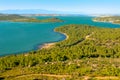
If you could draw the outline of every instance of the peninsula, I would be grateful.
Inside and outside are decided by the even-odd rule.
[[[59,42],[56,42],[53,47],[48,49],[44,48],[36,51],[32,51],[25,54],[7,56],[3,57],[0,58],[0,79],[11,80],[27,80],[31,79],[32,80],[37,80],[41,79],[52,80],[56,79],[60,80],[64,78],[66,80],[85,80],[87,77],[87,80],[97,80],[104,79],[119,80],[120,72],[120,60],[119,62],[120,54],[120,29],[105,28],[101,28],[93,26],[88,25],[84,25],[70,24],[72,25],[67,25],[59,27],[56,28],[55,31],[63,33],[66,33],[69,37],[63,41]]]

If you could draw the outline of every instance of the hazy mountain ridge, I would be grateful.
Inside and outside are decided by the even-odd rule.
[[[36,9],[18,9],[14,10],[0,10],[0,13],[7,14],[76,14],[77,12],[63,11],[54,11],[50,10]]]

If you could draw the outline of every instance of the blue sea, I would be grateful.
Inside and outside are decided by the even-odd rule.
[[[13,22],[1,21],[0,24],[0,56],[10,55],[13,54],[17,54],[27,52],[34,50],[37,50],[39,45],[41,45],[45,43],[55,42],[63,40],[67,37],[66,36],[57,32],[54,32],[54,29],[57,27],[62,26],[68,24],[86,24],[100,27],[111,28],[120,28],[120,25],[116,24],[108,23],[97,22],[93,22],[92,19],[94,17],[88,16],[58,16],[55,18],[61,18],[59,19],[64,20],[64,22],[50,23],[37,23],[17,22]],[[50,18],[50,16],[48,17],[43,17],[39,16],[34,18],[42,19],[46,18]]]

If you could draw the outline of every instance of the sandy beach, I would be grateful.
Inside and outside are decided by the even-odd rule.
[[[40,47],[38,48],[43,49],[48,49],[55,45],[55,43],[48,43],[44,44]]]
[[[65,41],[66,40],[70,37],[65,33],[61,33],[64,34],[66,37]]]
[[[39,49],[48,49],[53,47],[56,43],[57,42],[52,42],[54,43],[46,43],[41,46],[39,46]],[[66,39],[64,40],[66,40],[70,37],[65,33],[60,33],[66,36]]]

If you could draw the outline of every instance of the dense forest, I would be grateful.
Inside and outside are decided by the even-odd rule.
[[[0,14],[0,21],[6,21],[19,22],[62,22],[64,21],[57,18],[53,18],[43,19],[38,19],[30,17],[18,15],[16,14]]]
[[[63,33],[65,33],[68,37],[67,39],[60,42],[56,42],[54,46],[48,49],[41,49],[36,51],[32,51],[28,53],[24,54],[17,55],[13,55],[2,57],[0,59],[0,79],[11,80],[119,80],[120,78],[120,34],[120,29],[103,28],[92,26],[86,25],[82,25],[70,24],[72,25],[67,25],[56,28],[55,31]]]
[[[120,24],[120,16],[108,16],[104,17],[97,17],[93,19],[93,21],[97,21],[100,22],[98,21],[103,22],[108,22],[118,24]]]

